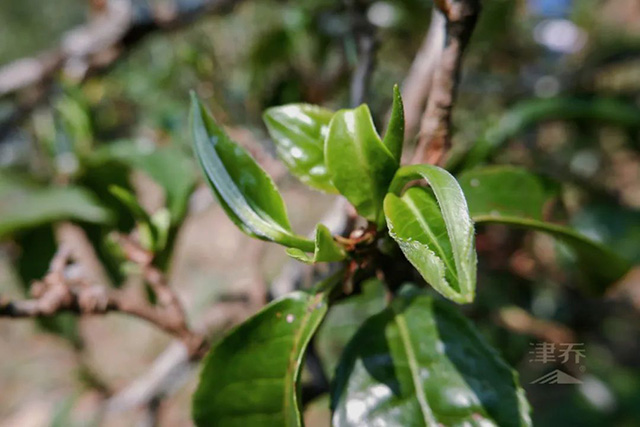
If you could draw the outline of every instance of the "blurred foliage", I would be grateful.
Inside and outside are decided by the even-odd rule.
[[[79,0],[62,0],[54,2],[41,2],[37,0],[27,0],[23,1],[8,1],[3,3],[0,13],[0,39],[12,41],[0,43],[0,64],[16,59],[35,54],[45,48],[53,48],[52,42],[58,39],[68,29],[84,22],[86,2]]]

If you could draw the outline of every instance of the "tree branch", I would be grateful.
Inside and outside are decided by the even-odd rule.
[[[160,31],[172,31],[186,26],[205,14],[225,12],[243,0],[178,0],[170,6],[152,8],[136,6],[135,12],[131,0],[107,0],[104,10],[88,23],[67,32],[61,40],[59,46],[31,57],[19,59],[0,68],[0,98],[17,94],[17,108],[0,125],[0,140],[24,119],[37,107],[45,102],[51,94],[54,80],[59,72],[63,72],[67,79],[78,83],[93,75],[105,72],[142,40],[152,33]]]
[[[434,8],[429,29],[420,48],[415,57],[408,74],[403,83],[402,88],[402,94],[405,117],[405,141],[414,137],[418,125],[428,97],[439,57],[441,56],[445,41],[445,28],[446,22],[442,13],[438,10]]]
[[[434,76],[427,107],[421,121],[421,126],[416,149],[411,163],[423,163],[438,164],[442,162],[451,145],[451,113],[456,93],[463,54],[475,25],[480,9],[479,0],[436,0],[435,4],[444,15],[446,22],[446,41]]]
[[[353,108],[365,102],[368,94],[372,75],[375,67],[375,58],[378,45],[375,26],[369,22],[366,15],[367,3],[357,0],[347,0],[346,3],[350,13],[353,37],[357,46],[358,58],[357,64],[352,76],[350,88],[350,101]]]
[[[71,258],[70,250],[63,245],[51,261],[50,272],[40,281],[35,282],[32,287],[32,299],[17,301],[0,300],[0,317],[19,318],[50,317],[60,313],[67,312],[83,315],[103,315],[113,312],[121,312],[147,321],[182,341],[186,347],[190,358],[200,358],[206,350],[207,343],[203,335],[193,332],[187,325],[185,313],[177,296],[167,284],[163,274],[150,263],[151,257],[140,258],[140,250],[132,254],[133,243],[129,242],[129,246],[124,248],[131,260],[139,263],[144,276],[158,297],[158,304],[153,305],[143,296],[134,294],[126,290],[112,289],[102,286],[90,285],[84,276],[75,273],[79,270],[67,266]]]

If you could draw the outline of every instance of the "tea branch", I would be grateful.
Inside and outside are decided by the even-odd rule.
[[[372,76],[375,66],[375,58],[378,45],[375,26],[368,21],[366,14],[367,4],[361,1],[355,0],[347,0],[346,3],[350,13],[353,36],[355,42],[358,55],[357,63],[353,73],[350,88],[350,98],[351,106],[355,108],[366,101]]]
[[[90,21],[65,33],[56,47],[33,56],[16,60],[0,68],[0,98],[16,95],[16,106],[12,114],[0,123],[0,138],[7,134],[12,128],[28,117],[33,110],[47,101],[54,89],[53,83],[59,73],[64,73],[65,79],[80,82],[93,75],[107,71],[141,41],[152,33],[172,31],[185,27],[200,17],[209,14],[226,12],[242,0],[201,0],[191,1],[177,0],[173,3],[152,8],[136,6],[129,0],[105,0],[92,2],[101,6],[94,6],[94,15]]]
[[[414,59],[407,75],[402,84],[402,95],[405,117],[405,141],[414,137],[427,101],[436,68],[444,46],[445,38],[445,20],[443,15],[438,9],[433,9],[429,29]]]
[[[144,295],[137,295],[129,289],[113,289],[98,285],[90,284],[80,272],[82,269],[75,264],[69,264],[72,259],[70,250],[65,246],[61,247],[51,261],[49,273],[41,280],[34,282],[32,286],[32,299],[13,301],[0,299],[0,318],[23,318],[50,317],[60,313],[67,312],[83,316],[96,315],[103,315],[113,312],[119,312],[145,320],[177,338],[184,343],[191,358],[200,358],[206,350],[207,343],[204,337],[189,328],[184,310],[177,296],[167,283],[163,273],[151,264],[152,258],[128,239],[123,238],[123,248],[129,259],[139,266],[143,277],[157,297],[157,304],[152,304]]]
[[[416,149],[411,163],[420,163],[441,164],[451,145],[451,114],[457,89],[463,54],[476,23],[480,8],[480,0],[435,0],[435,4],[444,16],[446,33],[445,43],[434,74],[426,109],[422,117]]]

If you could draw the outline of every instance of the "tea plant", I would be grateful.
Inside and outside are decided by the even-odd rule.
[[[230,426],[235,425],[301,425],[301,382],[305,350],[333,308],[360,296],[372,279],[379,280],[386,296],[386,306],[362,322],[347,343],[337,364],[330,393],[333,426],[391,425],[530,425],[529,406],[514,372],[487,343],[456,305],[474,302],[477,270],[474,224],[496,223],[548,232],[573,248],[583,266],[600,266],[593,271],[607,281],[622,276],[629,265],[606,248],[565,227],[542,221],[542,207],[548,197],[540,180],[526,170],[509,166],[482,167],[460,171],[456,177],[442,168],[428,164],[401,166],[404,126],[402,99],[396,86],[388,129],[381,138],[366,105],[334,112],[314,105],[294,104],[267,109],[263,117],[282,161],[299,180],[315,190],[340,194],[353,206],[363,224],[348,235],[333,234],[326,226],[318,223],[313,240],[292,231],[282,197],[268,175],[242,147],[232,141],[193,94],[192,98],[191,129],[195,151],[207,179],[229,218],[247,235],[285,246],[287,254],[304,263],[334,263],[331,274],[311,289],[297,291],[273,301],[214,346],[204,360],[199,387],[193,399],[193,417],[198,425]]]
[[[185,38],[182,54],[169,44],[165,49],[192,66],[202,85],[182,79],[182,67],[167,59],[165,71],[153,60],[155,79],[150,78],[147,61],[129,78],[136,83],[157,80],[142,90],[147,106],[157,107],[161,132],[128,141],[103,141],[121,133],[98,132],[96,119],[115,114],[114,129],[131,114],[116,101],[107,114],[99,108],[112,86],[87,80],[86,92],[57,84],[59,67],[30,76],[48,83],[38,97],[53,98],[50,111],[36,113],[33,130],[36,152],[27,169],[3,167],[0,173],[0,247],[28,297],[15,299],[0,294],[0,318],[34,318],[46,331],[65,338],[77,355],[77,372],[84,386],[101,395],[95,423],[116,406],[147,408],[150,423],[159,423],[159,406],[195,365],[201,373],[191,412],[197,426],[302,426],[304,412],[327,396],[333,426],[384,426],[531,425],[529,403],[513,367],[528,351],[527,335],[542,340],[567,327],[595,342],[615,335],[618,349],[634,352],[632,333],[609,334],[631,316],[608,316],[607,301],[582,317],[560,318],[564,311],[572,310],[626,275],[637,256],[638,213],[604,191],[606,205],[587,206],[607,188],[574,173],[566,174],[581,190],[551,180],[550,168],[535,164],[539,173],[513,165],[515,155],[499,159],[517,136],[550,120],[586,129],[563,157],[567,164],[579,157],[587,135],[595,152],[610,152],[610,127],[624,132],[637,151],[638,107],[630,100],[584,96],[579,85],[556,97],[519,99],[523,92],[501,94],[499,106],[520,99],[499,118],[469,109],[474,119],[460,127],[462,146],[452,146],[452,112],[464,52],[481,10],[479,0],[434,0],[430,29],[424,43],[404,81],[407,119],[398,87],[393,88],[392,105],[385,132],[379,133],[366,103],[375,64],[377,31],[368,20],[369,2],[316,2],[266,2],[252,12],[261,19],[264,9],[273,9],[278,22],[271,31],[258,30],[249,72],[211,84],[216,54]],[[315,284],[303,287],[296,278],[288,294],[269,299],[262,281],[257,292],[219,295],[205,307],[215,320],[193,314],[169,275],[183,224],[197,208],[195,158],[221,207],[242,233],[285,247],[291,263],[307,263]],[[327,210],[340,215],[345,225],[320,220],[311,236],[293,230],[283,198],[271,177],[243,147],[232,140],[194,94],[191,98],[190,128],[195,157],[181,144],[182,134],[174,122],[184,107],[174,95],[195,86],[205,95],[236,81],[252,80],[241,101],[218,103],[214,111],[248,102],[251,108],[305,98],[327,104],[341,98],[349,76],[352,108],[335,111],[309,104],[290,104],[266,109],[263,119],[279,157],[291,174],[313,190],[330,194],[345,204]],[[83,356],[89,342],[78,319],[114,312],[138,318],[167,333],[175,340],[140,377],[118,391]],[[201,13],[227,10],[239,1],[204,1],[200,6],[180,1],[174,15],[134,13],[129,28],[105,46],[99,37],[100,61],[77,67],[88,58],[59,58],[80,73],[78,83],[109,67],[129,47],[150,31],[172,30]],[[613,352],[597,369],[615,378],[617,411],[611,410],[606,392],[597,411],[585,410],[573,393],[547,407],[547,413],[572,401],[559,423],[579,412],[582,421],[623,423],[635,415],[638,385],[627,382],[632,364]],[[533,232],[546,233],[556,245],[524,255],[551,257],[538,277],[512,264]],[[506,32],[497,22],[518,9],[512,2],[484,2],[493,17],[483,25],[496,34],[481,43],[493,49]],[[555,313],[537,311],[533,300],[555,285],[557,309]],[[407,19],[423,20],[416,2],[393,2]],[[534,326],[527,329],[501,323],[509,310],[522,315]],[[496,340],[488,320],[512,329],[506,343]],[[68,407],[54,417],[55,425],[74,425]],[[157,206],[149,207],[139,199],[148,189],[159,194]],[[534,147],[526,147],[527,164],[538,163]],[[563,197],[582,197],[571,212]],[[490,242],[494,231],[514,241]],[[577,224],[582,213],[584,234],[564,224]],[[401,33],[390,46],[406,44],[407,34]],[[550,286],[515,288],[523,281]],[[513,53],[501,48],[497,63]],[[389,76],[394,66],[377,75]],[[530,63],[520,57],[518,68]],[[497,102],[490,96],[483,106]]]

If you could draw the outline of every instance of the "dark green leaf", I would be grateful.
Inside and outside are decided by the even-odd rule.
[[[315,248],[313,258],[300,249],[294,248],[287,249],[287,254],[292,257],[302,262],[310,264],[320,262],[331,262],[343,260],[346,256],[344,249],[338,244],[337,244],[328,228],[322,224],[318,224],[316,228],[315,241]]]
[[[523,390],[519,387],[516,374],[483,339],[468,320],[448,304],[412,290],[401,294],[389,308],[367,320],[348,345],[338,368],[332,393],[333,425],[337,427],[380,425],[406,426],[477,425],[530,426],[529,409]]]
[[[161,249],[161,245],[166,242],[166,228],[157,228],[152,218],[139,203],[135,195],[126,189],[116,186],[111,186],[109,189],[111,193],[129,209],[136,220],[141,244],[146,250],[155,251]]]
[[[382,203],[389,185],[398,166],[398,162],[390,151],[382,142],[375,129],[369,109],[365,104],[353,110],[341,110],[336,113],[331,121],[328,136],[325,143],[325,156],[328,170],[332,181],[335,186],[356,208],[359,214],[367,219],[380,225],[383,221],[382,210]]]
[[[490,215],[498,211],[502,215],[510,215],[539,220],[542,219],[543,206],[549,197],[540,179],[526,170],[510,166],[494,166],[475,169],[464,173],[457,179],[464,191],[467,202],[472,215]]]
[[[80,188],[72,186],[60,187],[41,187],[6,173],[0,173],[0,238],[17,231],[53,222],[67,219],[95,223],[108,223],[112,214],[97,201],[92,194]]]
[[[543,232],[551,235],[569,246],[578,258],[582,268],[588,275],[606,285],[613,283],[626,274],[631,267],[631,263],[619,256],[609,248],[567,227],[547,222],[518,217],[494,215],[483,215],[479,216],[472,216],[477,225],[487,223],[509,225]]]
[[[422,177],[429,183],[435,198],[429,190],[421,187],[410,188],[400,197],[390,192],[385,199],[384,209],[390,234],[396,241],[407,258],[421,274],[429,284],[446,297],[458,303],[472,302],[475,295],[477,261],[474,242],[474,229],[468,210],[464,195],[457,182],[450,174],[438,167],[429,165],[406,166],[399,170],[391,186],[391,191],[400,192],[408,182]]]
[[[314,250],[314,242],[294,234],[291,230],[283,200],[274,183],[266,173],[244,149],[229,139],[225,132],[217,124],[202,104],[192,94],[191,128],[196,154],[208,180],[226,213],[242,231],[254,237],[275,242],[310,252]]]
[[[358,329],[369,317],[382,311],[386,306],[386,289],[383,283],[375,279],[371,279],[361,284],[362,293],[341,300],[332,305],[325,319],[319,329],[314,340],[318,354],[328,377],[333,376],[340,357],[346,346]]]
[[[640,264],[640,250],[638,250],[638,242],[640,242],[640,211],[609,204],[595,204],[586,206],[571,219],[571,225],[578,231],[596,241],[604,244],[622,257],[636,264]]]
[[[469,203],[469,209],[472,219],[478,224],[489,223],[510,225],[548,233],[569,246],[578,257],[582,267],[590,276],[608,284],[622,277],[630,269],[630,263],[603,245],[567,227],[542,221],[542,204],[545,198],[538,180],[536,185],[536,178],[524,171],[513,168],[492,167],[473,170],[463,175],[460,180],[461,185]]]
[[[391,114],[387,130],[383,140],[384,145],[386,146],[398,163],[399,163],[401,159],[404,139],[405,124],[403,103],[398,85],[394,85],[393,92],[393,102]]]
[[[210,351],[204,362],[199,385],[193,400],[193,416],[197,426],[273,426],[302,426],[298,386],[302,362],[306,347],[327,312],[327,301],[324,293],[313,295],[302,292],[296,292],[273,302],[233,331]]]
[[[264,121],[276,147],[279,156],[291,172],[304,183],[314,188],[328,192],[337,192],[330,179],[325,165],[324,150],[324,144],[333,112],[317,106],[306,104],[290,104],[267,109],[263,116]]]

